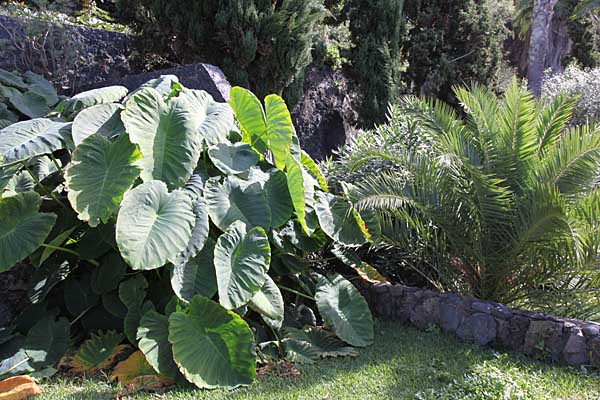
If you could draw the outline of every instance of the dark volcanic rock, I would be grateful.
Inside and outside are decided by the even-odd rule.
[[[474,341],[476,343],[480,345],[486,345],[494,341],[496,337],[496,331],[497,325],[495,320],[491,315],[482,313],[476,313],[463,320],[456,332],[458,337],[464,340]]]
[[[353,92],[353,84],[341,71],[333,71],[327,67],[313,67],[307,72],[304,87],[304,96],[298,104],[292,109],[292,117],[302,148],[316,160],[321,160],[332,154],[333,150],[346,143],[353,131],[358,119],[358,114],[355,110],[355,96]]]
[[[165,75],[175,75],[184,86],[191,89],[201,89],[206,91],[214,97],[215,101],[224,102],[229,99],[229,93],[231,86],[223,73],[218,67],[208,64],[199,63],[195,64],[185,65],[151,72],[129,75],[116,79],[104,82],[84,88],[84,90],[94,89],[94,88],[113,85],[121,85],[126,87],[130,90],[134,90],[147,81]]]

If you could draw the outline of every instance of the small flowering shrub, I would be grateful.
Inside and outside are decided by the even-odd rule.
[[[571,65],[561,74],[545,78],[543,82],[542,93],[542,97],[549,102],[558,96],[562,93],[572,96],[579,96],[576,106],[573,111],[573,116],[571,122],[572,125],[584,124],[588,122],[600,122],[600,68],[588,69],[581,69],[575,65]]]

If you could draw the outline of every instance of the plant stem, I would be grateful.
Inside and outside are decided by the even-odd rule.
[[[56,246],[49,244],[43,244],[40,246],[53,250],[60,251],[68,253],[76,256],[82,259],[81,255],[77,252],[73,250],[58,246]],[[84,259],[86,261],[97,267],[101,265],[95,260],[88,259]]]
[[[60,174],[64,176],[64,170],[63,172],[62,168],[52,153],[50,153],[50,156],[53,162],[57,169],[60,173]]]
[[[36,184],[36,185],[40,187],[45,194],[49,196],[54,200],[62,207],[66,210],[70,209],[64,205],[53,193],[49,192],[45,186],[41,184],[41,183],[35,175],[24,162],[22,164],[32,178]]]
[[[281,289],[305,298],[310,300],[314,301],[316,300],[312,297],[300,292],[290,288],[278,284],[277,286]]]

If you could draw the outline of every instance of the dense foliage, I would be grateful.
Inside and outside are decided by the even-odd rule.
[[[359,77],[362,96],[361,108],[362,125],[371,127],[374,123],[381,122],[388,104],[395,101],[405,88],[402,74],[405,69],[403,54],[404,37],[406,28],[403,14],[404,0],[352,0],[349,5],[348,18],[352,39],[355,44],[352,55],[353,66]]]
[[[50,113],[52,107],[56,105],[59,101],[59,97],[53,85],[44,78],[31,72],[27,72],[23,76],[0,69],[0,129],[5,127],[20,120],[44,116]]]
[[[206,91],[185,89],[174,76],[162,76],[129,93],[123,86],[112,86],[81,93],[61,103],[52,115],[13,124],[0,131],[0,221],[0,272],[33,264],[36,268],[28,297],[30,304],[11,325],[0,330],[0,375],[25,373],[49,374],[71,345],[89,337],[68,364],[75,372],[92,372],[108,367],[124,349],[124,340],[141,350],[125,361],[177,381],[183,378],[201,388],[233,387],[253,382],[257,362],[281,358],[307,363],[323,357],[357,354],[351,346],[367,346],[373,341],[372,319],[367,304],[354,286],[341,275],[329,273],[317,262],[322,251],[333,243],[338,253],[366,243],[369,237],[364,221],[350,202],[330,193],[315,163],[299,147],[286,104],[278,95],[268,95],[263,104],[250,92],[239,87],[232,88],[229,104],[215,102]],[[326,326],[317,326],[317,315]]]
[[[301,93],[304,71],[310,62],[313,42],[325,13],[321,0],[230,0],[226,1],[216,0],[203,1],[185,0],[121,0],[121,7],[124,11],[146,9],[146,18],[136,17],[145,36],[151,37],[155,44],[161,44],[163,49],[169,47],[178,62],[202,61],[220,65],[231,82],[250,88],[260,96],[270,93],[282,94],[285,89],[297,91],[289,95],[297,99]]]
[[[345,187],[345,191],[359,210],[371,210],[377,213],[381,228],[380,246],[390,246],[404,252],[414,268],[439,287],[470,293],[482,298],[540,309],[549,309],[559,314],[582,317],[598,316],[600,204],[600,133],[597,126],[589,125],[566,128],[577,99],[559,95],[547,104],[535,100],[514,82],[501,100],[482,86],[473,86],[471,90],[459,88],[454,91],[462,106],[463,117],[444,103],[408,98],[405,110],[429,135],[431,148],[425,151],[409,146],[379,150],[363,160],[392,159],[399,169],[383,170]]]
[[[408,56],[407,60],[408,66],[406,81],[412,84],[416,93],[428,96],[434,96],[447,101],[452,101],[452,86],[458,84],[467,84],[474,82],[491,86],[497,77],[503,61],[503,42],[507,35],[505,24],[511,17],[512,5],[510,1],[489,1],[462,0],[456,1],[437,0],[433,1],[414,1],[405,3],[405,13],[411,27],[405,46]]]

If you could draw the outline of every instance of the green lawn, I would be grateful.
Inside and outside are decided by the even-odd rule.
[[[600,399],[600,376],[588,375],[574,369],[546,365],[517,355],[507,355],[461,343],[451,337],[435,332],[426,333],[397,324],[389,323],[379,323],[376,328],[378,333],[375,345],[361,351],[360,356],[356,358],[335,359],[325,360],[310,366],[298,366],[302,375],[298,378],[286,378],[271,376],[249,387],[231,392],[221,391],[198,391],[190,388],[173,390],[163,395],[137,395],[136,399],[179,399],[183,400],[206,399],[311,399],[486,399]],[[89,399],[110,399],[119,389],[99,378],[91,382],[69,381],[54,379],[45,385],[46,391],[38,400]]]

